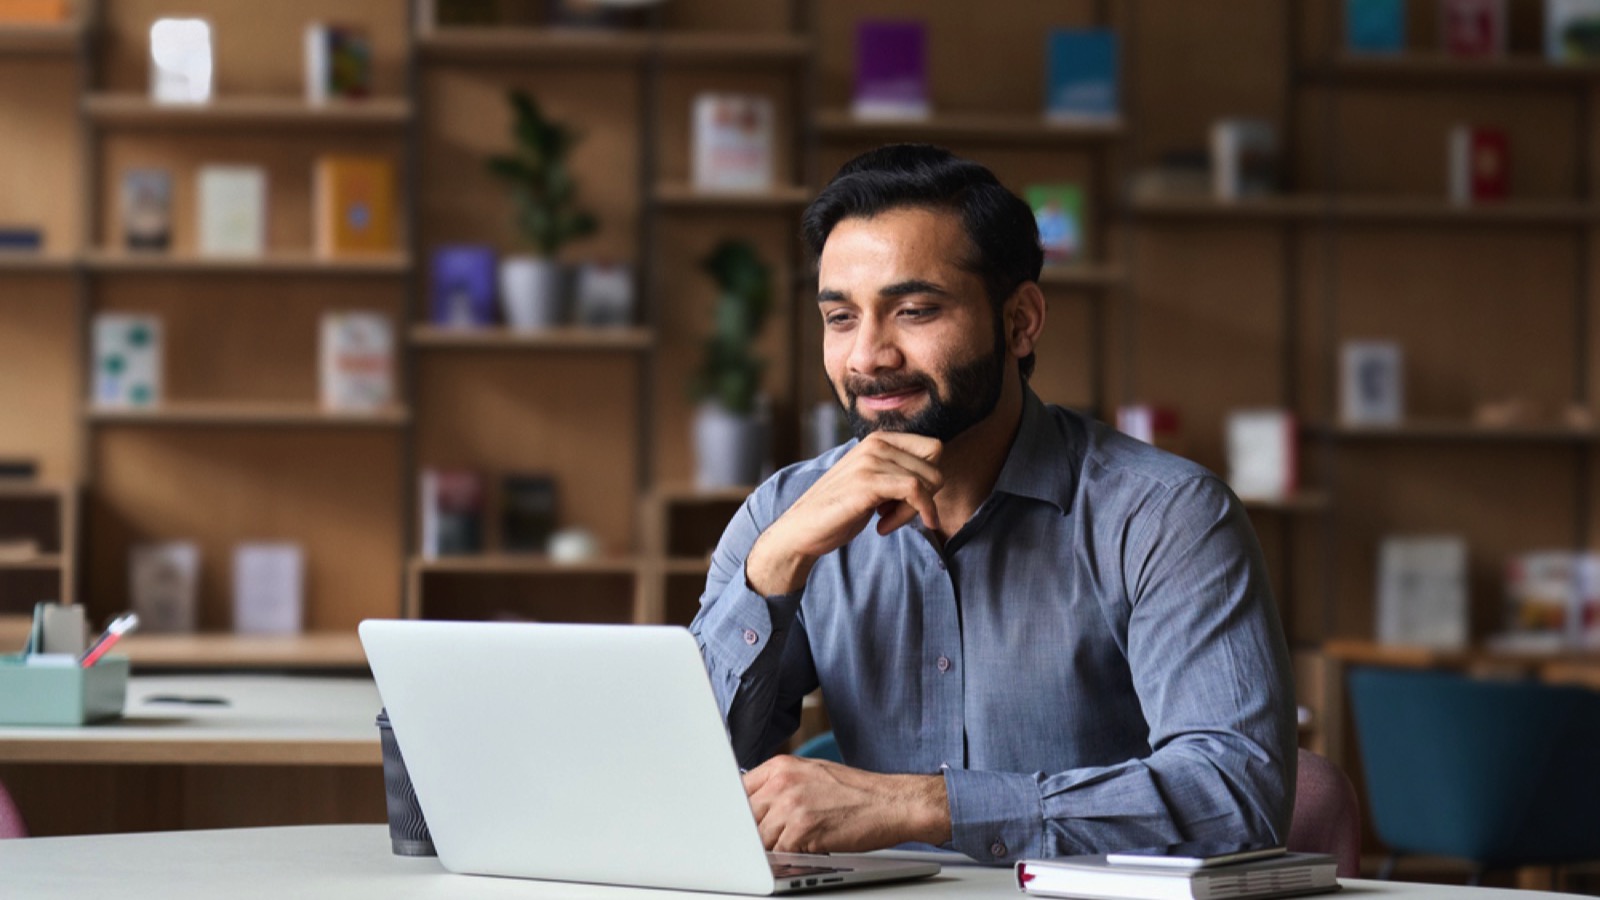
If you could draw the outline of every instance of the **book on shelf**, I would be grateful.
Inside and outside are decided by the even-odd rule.
[[[1116,426],[1118,430],[1136,439],[1170,452],[1179,452],[1182,442],[1181,416],[1175,407],[1144,403],[1125,405],[1118,408],[1116,415]]]
[[[233,630],[242,634],[296,635],[302,631],[305,587],[305,564],[304,551],[299,544],[280,542],[244,542],[235,546],[233,558]]]
[[[634,284],[632,269],[627,264],[598,261],[582,263],[577,269],[574,291],[574,318],[577,324],[584,327],[605,328],[626,327],[634,321]]]
[[[208,164],[200,167],[197,177],[199,253],[205,256],[232,257],[261,257],[266,251],[267,173],[261,166]]]
[[[161,319],[155,315],[101,312],[95,315],[92,328],[94,352],[91,377],[94,404],[99,407],[117,409],[153,407],[161,402],[163,387],[163,331]]]
[[[32,482],[39,476],[39,461],[35,458],[30,457],[0,456],[0,482]]]
[[[1013,869],[1019,890],[1038,896],[1075,898],[1079,897],[1136,900],[1251,900],[1307,895],[1339,890],[1334,857],[1323,854],[1287,853],[1270,858],[1197,868],[1108,862],[1105,854],[1022,860]]]
[[[1276,130],[1272,123],[1254,119],[1226,118],[1213,123],[1210,134],[1213,192],[1216,199],[1223,201],[1235,201],[1246,198],[1266,196],[1276,193],[1278,182],[1278,144]]]
[[[306,92],[308,103],[319,104],[334,100],[351,100],[368,98],[372,92],[372,50],[370,37],[366,29],[351,25],[314,22],[307,25],[305,33]]]
[[[1341,421],[1348,425],[1373,425],[1398,426],[1404,419],[1404,391],[1403,350],[1397,342],[1380,340],[1350,340],[1341,345],[1340,362],[1340,399]]]
[[[0,229],[0,253],[15,253],[20,252],[37,253],[43,249],[44,235],[42,228],[30,226],[2,225]]]
[[[549,475],[526,474],[508,474],[501,479],[501,547],[507,553],[547,553],[558,522],[558,488],[555,479]]]
[[[320,256],[333,257],[392,252],[396,249],[397,183],[393,161],[381,156],[330,155],[318,158],[314,169],[315,245]]]
[[[1108,28],[1053,28],[1047,36],[1046,92],[1045,115],[1048,120],[1060,123],[1105,122],[1116,120],[1120,114],[1119,77],[1119,46],[1117,32]]]
[[[1284,409],[1251,409],[1230,412],[1227,417],[1226,438],[1229,484],[1240,498],[1259,500],[1282,500],[1294,495],[1299,485],[1298,429],[1294,413]]]
[[[1346,50],[1356,54],[1399,54],[1406,49],[1406,0],[1344,0]]]
[[[122,174],[120,200],[120,220],[125,250],[140,252],[169,250],[171,244],[172,222],[172,175],[165,169],[136,168],[127,170]]]
[[[130,593],[132,610],[139,615],[139,630],[150,633],[178,633],[195,631],[198,623],[198,598],[201,556],[198,545],[190,541],[166,541],[136,544],[130,548]]]
[[[1034,184],[1024,188],[1024,196],[1035,216],[1045,265],[1069,265],[1083,262],[1087,257],[1086,245],[1085,198],[1083,188],[1076,184]]]
[[[452,328],[484,328],[494,325],[498,319],[495,289],[497,265],[495,248],[487,245],[459,244],[438,246],[434,249],[431,260],[430,321],[435,325]]]
[[[426,468],[421,473],[419,496],[420,526],[420,550],[424,559],[431,560],[446,556],[474,555],[484,553],[484,527],[485,488],[483,476],[475,470],[454,468]]]
[[[39,25],[60,24],[68,21],[71,11],[68,0],[0,0],[0,25],[19,24]]]
[[[386,313],[366,311],[329,311],[322,316],[319,350],[321,399],[323,408],[332,411],[372,413],[380,411],[392,404],[395,396],[394,381],[395,343],[392,325]]]
[[[695,95],[692,111],[692,176],[695,189],[703,191],[750,192],[770,190],[773,186],[775,167],[774,107],[770,98],[752,94],[716,92],[703,92]]]
[[[924,22],[913,20],[861,20],[856,27],[856,77],[852,112],[859,119],[919,120],[931,115],[926,55],[927,29]]]
[[[1577,63],[1600,60],[1600,0],[1545,0],[1545,46],[1547,58],[1552,62]]]
[[[1600,554],[1592,551],[1546,550],[1518,554],[1508,561],[1505,574],[1506,631],[1497,637],[1495,645],[1508,649],[1551,652],[1567,649],[1600,650]]]
[[[1383,538],[1379,551],[1377,587],[1377,638],[1381,643],[1424,646],[1445,649],[1458,649],[1466,646],[1469,639],[1470,613],[1468,603],[1468,553],[1465,539],[1452,535],[1394,535]]]
[[[1452,203],[1466,205],[1506,200],[1510,191],[1510,146],[1508,133],[1502,128],[1465,125],[1459,125],[1451,130],[1448,140],[1449,193]]]
[[[1507,11],[1506,0],[1440,0],[1440,46],[1451,56],[1463,58],[1496,58],[1505,55],[1507,42]]]
[[[213,79],[213,46],[211,25],[206,19],[165,17],[154,20],[150,29],[150,85],[152,101],[165,104],[202,104],[211,100]]]

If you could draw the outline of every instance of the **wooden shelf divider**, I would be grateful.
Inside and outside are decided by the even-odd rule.
[[[519,330],[503,327],[481,328],[455,328],[432,325],[416,325],[411,328],[411,342],[415,347],[433,349],[478,350],[601,351],[645,351],[655,343],[654,331],[646,328],[565,327],[539,330]]]
[[[221,96],[202,104],[159,103],[142,94],[100,93],[86,96],[82,105],[89,119],[104,126],[159,128],[205,127],[399,128],[411,121],[413,106],[409,99],[397,97],[379,97],[363,100],[313,104],[296,95],[272,96],[265,95]]]
[[[1600,428],[1578,428],[1560,425],[1483,426],[1464,421],[1438,420],[1416,420],[1393,426],[1328,424],[1311,426],[1310,431],[1315,434],[1346,441],[1422,441],[1476,443],[1588,443],[1600,441]]]
[[[78,258],[72,255],[26,251],[0,250],[0,273],[37,274],[71,274],[76,268],[79,262]]]
[[[1580,87],[1600,81],[1600,65],[1561,63],[1530,55],[1510,55],[1495,59],[1466,59],[1435,51],[1413,52],[1392,56],[1340,55],[1331,64],[1305,69],[1301,76],[1313,82],[1327,82],[1356,87],[1391,88],[1435,87],[1470,90],[1486,87],[1520,87],[1527,88]]]
[[[822,137],[859,139],[956,141],[1040,144],[1089,144],[1107,142],[1121,138],[1126,131],[1121,121],[1073,123],[1054,123],[1041,115],[970,112],[938,113],[926,119],[859,119],[847,110],[819,110],[813,120]]]
[[[78,51],[82,45],[84,28],[78,23],[51,24],[27,24],[9,23],[0,26],[0,55],[56,55],[67,56]]]
[[[101,425],[150,426],[315,427],[398,428],[409,423],[409,412],[401,407],[370,413],[325,410],[313,403],[215,402],[180,401],[147,408],[117,409],[99,407],[88,410],[90,423]]]
[[[278,251],[259,257],[210,257],[187,253],[138,253],[96,249],[85,256],[84,265],[93,273],[205,274],[369,276],[401,276],[412,271],[412,260],[404,253],[378,254],[367,256],[322,257],[309,252]]]
[[[1282,498],[1240,498],[1247,510],[1288,514],[1315,513],[1326,511],[1330,506],[1330,498],[1326,493],[1315,491],[1304,491]]]
[[[787,64],[804,60],[812,50],[807,38],[783,33],[685,32],[655,36],[643,33],[590,31],[579,29],[512,27],[445,27],[420,35],[417,46],[424,60],[477,65],[542,64],[639,65],[655,54],[667,65],[764,64]]]
[[[1108,265],[1085,263],[1078,264],[1047,266],[1042,270],[1039,283],[1045,286],[1064,287],[1080,289],[1106,290],[1122,286],[1126,281],[1126,274],[1122,269]]]
[[[664,207],[678,209],[702,209],[723,211],[745,209],[786,211],[806,206],[814,195],[807,187],[784,186],[765,191],[747,192],[720,192],[699,190],[688,184],[678,183],[667,183],[656,186],[655,201]]]
[[[612,557],[570,562],[557,561],[543,555],[483,554],[479,555],[445,556],[433,559],[414,558],[408,563],[413,573],[421,575],[449,574],[464,575],[590,576],[595,575],[636,575],[641,571],[642,561],[636,557]]]
[[[1514,200],[1495,204],[1459,205],[1442,198],[1416,197],[1341,196],[1310,194],[1299,194],[1244,198],[1236,201],[1221,201],[1207,195],[1137,198],[1131,204],[1130,211],[1135,218],[1145,220],[1222,220],[1296,222],[1324,220],[1349,224],[1384,225],[1462,225],[1566,227],[1600,225],[1600,205],[1564,200]]]

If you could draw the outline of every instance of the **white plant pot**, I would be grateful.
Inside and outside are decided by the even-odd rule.
[[[563,271],[559,262],[539,257],[525,256],[510,256],[501,260],[499,268],[499,288],[505,320],[510,328],[520,330],[534,330],[555,328],[564,323]]]
[[[728,411],[715,402],[701,403],[696,414],[693,433],[696,465],[696,485],[702,489],[748,486],[757,484],[761,478],[767,442],[764,423],[756,415],[742,416]]]

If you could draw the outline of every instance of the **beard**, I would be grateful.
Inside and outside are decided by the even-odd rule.
[[[859,377],[845,379],[841,403],[854,436],[861,439],[876,431],[916,434],[947,442],[989,416],[997,406],[1002,391],[1006,353],[1005,340],[996,326],[996,341],[992,351],[968,362],[945,369],[942,373],[947,392],[942,395],[934,378],[923,372],[898,373],[877,378]],[[858,397],[897,393],[911,389],[921,389],[928,399],[924,408],[911,415],[895,410],[885,410],[869,420],[858,409]],[[841,397],[838,385],[833,385],[836,397]]]

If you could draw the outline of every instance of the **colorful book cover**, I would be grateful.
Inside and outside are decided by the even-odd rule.
[[[161,400],[163,376],[162,322],[158,317],[151,315],[101,312],[95,316],[93,328],[94,368],[91,379],[95,405],[107,408],[142,408],[157,405]]]
[[[925,23],[912,20],[864,20],[857,24],[856,59],[856,79],[853,112],[858,118],[907,119],[926,118],[930,113],[927,73],[926,47],[927,37]]]
[[[312,23],[307,26],[305,34],[305,53],[307,100],[313,103],[322,103],[332,99],[359,99],[369,97],[372,91],[372,52],[370,39],[365,29],[346,25]]]
[[[1057,28],[1051,30],[1047,39],[1046,117],[1052,120],[1065,122],[1114,120],[1120,115],[1119,82],[1119,49],[1117,33],[1111,29],[1097,28],[1085,29]]]
[[[393,330],[387,315],[376,312],[330,312],[323,315],[320,345],[321,397],[323,408],[334,411],[377,412],[390,405],[394,397],[394,343]]]
[[[1042,184],[1029,186],[1024,190],[1025,197],[1035,215],[1046,265],[1064,265],[1082,262],[1086,257],[1085,240],[1084,193],[1080,185],[1073,184]]]
[[[123,173],[121,185],[121,220],[124,248],[131,251],[164,251],[170,249],[172,218],[172,181],[170,172],[160,169],[132,169]]]
[[[444,245],[433,251],[431,276],[430,320],[435,325],[457,328],[487,327],[495,324],[497,312],[495,290],[497,261],[495,249],[486,245]]]
[[[1467,58],[1494,58],[1505,54],[1507,35],[1506,0],[1440,0],[1440,42],[1445,51],[1452,56]]]
[[[1453,202],[1463,205],[1506,200],[1510,191],[1510,155],[1509,136],[1503,129],[1462,125],[1451,130],[1449,141],[1450,175],[1450,197]]]
[[[771,188],[774,180],[774,114],[772,100],[758,95],[719,93],[702,93],[696,96],[693,106],[693,182],[696,189],[708,191],[763,191]]]
[[[264,169],[258,166],[204,165],[198,172],[198,194],[199,251],[202,255],[251,257],[264,255],[266,244],[267,175]]]
[[[394,164],[388,158],[377,156],[324,156],[317,161],[314,174],[316,242],[317,252],[324,256],[354,255],[392,252],[397,248],[396,225],[396,176]]]
[[[1352,53],[1365,54],[1399,54],[1406,48],[1406,0],[1345,0],[1346,49]]]
[[[558,513],[558,490],[554,478],[542,475],[506,475],[502,481],[501,501],[502,519],[501,543],[504,551],[510,553],[548,553],[550,539],[556,528]]]
[[[1600,59],[1600,0],[1545,0],[1546,26],[1546,55],[1552,62],[1585,62]]]
[[[424,559],[435,559],[442,556],[479,554],[483,552],[484,482],[480,473],[469,469],[429,468],[422,471],[419,503],[422,521],[421,549]]]

